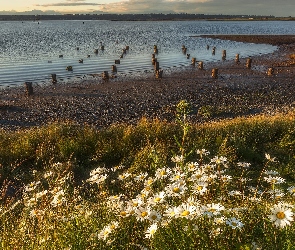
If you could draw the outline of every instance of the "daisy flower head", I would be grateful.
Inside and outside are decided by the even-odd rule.
[[[202,156],[206,156],[210,154],[210,152],[205,149],[200,149],[202,150],[197,149],[196,153],[200,155],[202,158]]]
[[[196,170],[198,166],[198,163],[194,162],[190,162],[186,164],[186,166],[189,172],[192,172]]]
[[[185,175],[177,171],[178,172],[176,172],[170,177],[170,181],[173,182],[185,181],[184,180]]]
[[[148,228],[146,232],[145,233],[145,237],[148,238],[152,238],[156,232],[158,228],[157,224],[155,223],[153,224],[149,227]]]
[[[207,205],[202,207],[203,212],[204,210],[203,214],[206,215],[211,218],[212,217],[221,214],[219,213],[225,209],[224,206],[219,203],[210,203],[212,204],[207,204]]]
[[[166,195],[164,191],[161,192],[156,194],[152,197],[149,198],[148,203],[151,205],[156,205],[164,202],[164,199]]]
[[[210,162],[217,164],[217,165],[221,164],[225,164],[227,160],[227,158],[222,156],[220,157],[216,156],[210,160],[212,161]]]
[[[268,175],[278,175],[280,174],[276,171],[272,170],[267,170],[263,172],[263,174]]]
[[[182,204],[176,208],[176,218],[182,218],[193,219],[195,216],[197,211],[197,207],[186,203],[184,203]]]
[[[162,179],[166,178],[171,174],[171,170],[168,168],[160,168],[156,170],[155,178],[158,179]]]
[[[171,158],[172,162],[178,163],[182,163],[184,161],[184,157],[182,155],[180,156],[177,155]]]
[[[293,213],[290,208],[281,203],[274,205],[272,209],[271,207],[271,213],[269,216],[270,221],[273,222],[276,227],[283,228],[288,225],[290,225],[290,222],[293,221]]]
[[[246,162],[239,162],[238,161],[237,166],[244,168],[244,169],[248,169],[249,168],[251,164]]]
[[[182,196],[185,192],[187,189],[188,188],[184,185],[179,184],[181,183],[171,183],[173,184],[169,184],[165,189],[167,196],[178,197]]]
[[[163,215],[165,217],[173,218],[176,217],[177,209],[176,207],[171,207],[167,209],[166,210]]]
[[[232,176],[226,175],[221,175],[221,179],[223,183],[227,183],[231,181],[232,180]]]
[[[143,221],[148,219],[149,217],[150,212],[150,208],[145,206],[140,206],[142,207],[138,207],[135,211],[136,219],[140,221]]]
[[[141,173],[137,175],[134,179],[136,181],[143,181],[148,175],[148,173]]]
[[[148,220],[155,223],[160,221],[162,217],[159,212],[158,212],[154,210],[150,211],[150,212],[148,216]]]
[[[192,186],[192,192],[195,194],[204,195],[206,193],[208,184],[209,183],[200,181],[196,183],[194,184],[196,185]]]
[[[240,220],[235,218],[236,217],[230,217],[232,218],[228,218],[226,221],[227,226],[228,225],[233,229],[239,229],[243,227],[244,225]]]
[[[280,184],[285,182],[285,179],[281,177],[277,176],[267,176],[269,177],[264,177],[264,180],[270,184],[274,185],[276,184]]]
[[[100,231],[99,235],[98,233],[98,238],[105,241],[111,233],[112,231],[110,227],[106,226]]]
[[[120,174],[118,175],[118,179],[122,181],[128,178],[131,174],[126,172],[127,173]]]

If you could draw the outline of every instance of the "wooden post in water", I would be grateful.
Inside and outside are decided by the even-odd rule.
[[[157,70],[156,71],[156,75],[155,75],[157,79],[162,78],[163,70],[161,69]]]
[[[246,62],[246,67],[249,69],[251,69],[252,59],[250,58],[248,58]]]
[[[33,89],[32,82],[25,82],[24,85],[25,83],[26,92],[27,96],[29,96],[33,95]]]
[[[216,49],[216,47],[213,47],[212,50],[212,55],[215,55]]]
[[[157,63],[157,58],[152,58],[152,65],[155,65],[156,61]]]
[[[218,69],[217,68],[213,68],[212,71],[211,76],[213,77],[211,78],[217,79],[218,77]]]
[[[222,60],[225,60],[226,58],[226,50],[223,50],[222,53]]]
[[[127,50],[129,50],[129,46],[127,44],[126,49]]]
[[[95,49],[94,52],[96,54],[98,54],[98,49]]]
[[[57,78],[56,74],[51,74],[52,79],[52,83],[55,83],[53,84],[57,83]]]
[[[208,51],[210,47],[209,46],[208,44],[206,48],[207,48],[207,49]]]
[[[159,62],[156,61],[154,65],[154,68],[157,72],[159,69]]]
[[[274,69],[275,68],[272,67],[268,68],[267,73],[268,76],[272,76],[274,73]]]
[[[235,59],[235,61],[238,65],[240,63],[239,54],[236,54]]]
[[[117,68],[116,65],[112,65],[112,72],[116,73],[117,72]]]
[[[108,80],[109,78],[109,76],[108,71],[104,71],[102,75],[102,77],[104,80]]]
[[[120,60],[115,60],[115,64],[120,64]]]
[[[154,53],[157,54],[158,54],[158,50],[157,45],[154,45]]]
[[[194,56],[191,61],[191,63],[194,67],[195,66],[196,60],[196,58]]]
[[[198,69],[203,70],[203,61],[200,61],[198,65]]]

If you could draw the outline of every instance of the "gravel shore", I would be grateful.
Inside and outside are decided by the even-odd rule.
[[[185,99],[193,105],[193,111],[191,116],[192,122],[202,122],[206,120],[229,118],[265,113],[270,114],[289,111],[295,107],[295,59],[291,59],[290,55],[295,55],[295,36],[274,36],[216,35],[215,38],[257,43],[266,43],[278,46],[278,50],[271,54],[252,57],[252,64],[250,69],[245,66],[247,58],[240,58],[239,65],[235,61],[223,60],[219,62],[204,64],[204,69],[200,70],[197,65],[174,70],[170,72],[163,71],[163,78],[157,80],[153,74],[149,74],[139,77],[124,75],[104,81],[101,76],[94,76],[90,78],[76,80],[70,83],[59,83],[43,86],[33,84],[34,94],[27,97],[24,87],[1,89],[0,106],[0,128],[11,130],[34,127],[58,121],[69,121],[81,124],[87,124],[102,128],[115,123],[125,123],[134,124],[143,117],[164,119],[173,122],[175,106],[179,101]],[[218,68],[218,79],[211,77],[212,68]],[[273,75],[267,75],[267,70],[272,67]]]

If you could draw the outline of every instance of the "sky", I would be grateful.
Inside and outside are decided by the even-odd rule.
[[[217,14],[270,15],[281,17],[295,16],[295,0],[0,0],[0,14],[54,14],[77,13],[83,14],[88,13],[116,13],[120,14],[145,13],[185,13],[208,14]]]

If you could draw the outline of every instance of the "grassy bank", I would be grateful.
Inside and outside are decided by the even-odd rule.
[[[295,177],[295,130],[294,113],[272,116],[258,116],[250,118],[242,118],[198,125],[190,124],[187,119],[187,106],[178,106],[176,123],[168,123],[156,120],[150,121],[143,119],[135,126],[116,125],[103,130],[72,124],[54,124],[38,128],[14,132],[0,131],[0,158],[1,166],[0,179],[2,188],[1,211],[1,245],[3,249],[187,249],[251,249],[255,246],[270,249],[294,249],[295,228],[292,222],[294,209]]]

